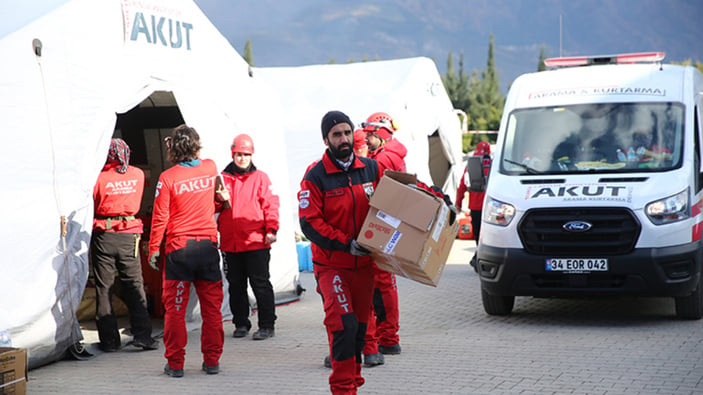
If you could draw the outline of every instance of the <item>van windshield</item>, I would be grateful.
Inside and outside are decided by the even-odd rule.
[[[584,104],[568,106],[521,109],[513,111],[508,118],[500,171],[505,174],[554,174],[587,172],[591,173],[612,172],[655,172],[666,171],[681,166],[683,151],[683,106],[678,103],[614,103]]]

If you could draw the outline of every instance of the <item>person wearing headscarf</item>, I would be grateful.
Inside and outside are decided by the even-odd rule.
[[[152,324],[149,316],[143,282],[139,252],[139,244],[143,228],[142,221],[135,217],[140,208],[144,186],[144,174],[142,170],[129,164],[130,149],[123,139],[114,138],[111,142],[105,165],[99,175],[93,191],[94,205],[94,216],[90,252],[96,289],[96,319],[99,338],[99,348],[106,352],[113,352],[121,348],[122,344],[111,300],[116,273],[119,274],[121,294],[128,308],[132,334],[134,338],[131,344],[146,350],[158,349],[158,342],[151,336]]]

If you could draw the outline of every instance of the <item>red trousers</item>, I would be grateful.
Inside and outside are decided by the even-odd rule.
[[[398,298],[396,276],[392,273],[375,268],[375,281],[373,295],[373,308],[370,312],[369,322],[365,339],[365,345],[363,350],[363,354],[368,355],[378,353],[378,344],[385,346],[393,346],[399,343],[399,338],[398,334],[399,326],[399,315]]]
[[[329,377],[329,383],[332,394],[357,394],[357,388],[363,385],[365,381],[361,375],[362,350],[364,345],[364,338],[372,303],[374,267],[371,265],[356,269],[341,269],[315,264],[314,272],[317,283],[317,291],[322,297],[325,314],[324,324],[327,330],[331,358],[332,372]]]
[[[205,364],[209,366],[217,365],[223,350],[224,336],[221,309],[223,298],[223,288],[219,262],[219,254],[215,244],[208,239],[188,240],[185,247],[167,254],[163,274],[163,288],[162,299],[165,307],[164,328],[164,337],[165,355],[171,369],[182,369],[185,361],[185,348],[187,344],[187,333],[185,321],[185,315],[190,293],[191,283],[193,284],[199,299],[203,322],[201,330],[201,350]]]

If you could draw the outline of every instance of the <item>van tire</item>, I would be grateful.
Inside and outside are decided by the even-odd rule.
[[[703,293],[701,290],[700,280],[698,284],[690,295],[683,297],[676,297],[675,302],[676,316],[680,319],[697,320],[703,318]]]
[[[508,315],[511,313],[514,306],[515,296],[494,295],[490,294],[484,289],[482,287],[481,292],[482,300],[484,309],[487,314],[501,316]]]

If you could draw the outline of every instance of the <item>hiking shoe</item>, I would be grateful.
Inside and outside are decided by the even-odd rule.
[[[331,368],[331,359],[329,355],[328,355],[326,356],[325,357],[323,363],[326,368]]]
[[[183,369],[171,369],[168,363],[167,363],[164,368],[164,372],[168,375],[172,377],[179,378],[184,376],[184,372]]]
[[[255,332],[252,336],[253,340],[264,340],[268,338],[276,336],[275,335],[275,333],[274,329],[270,328],[261,328]]]
[[[219,372],[219,364],[217,364],[214,366],[209,366],[204,363],[206,362],[203,362],[202,366],[202,370],[204,371],[209,375],[218,374]]]
[[[151,338],[143,339],[137,339],[133,340],[132,344],[133,346],[142,348],[144,350],[157,350],[159,347],[159,342],[156,340],[150,337]]]
[[[115,352],[120,350],[120,345],[116,345],[103,343],[98,343],[98,348],[102,351],[108,353]]]
[[[396,344],[392,346],[384,346],[379,344],[378,347],[379,352],[383,354],[390,355],[396,355],[401,353],[401,348],[399,344]]]
[[[380,353],[375,353],[377,354],[364,354],[363,358],[364,360],[364,366],[368,367],[372,367],[380,365],[383,365],[385,362],[384,355]]]
[[[233,333],[233,337],[236,338],[241,338],[247,336],[248,332],[249,332],[249,328],[243,326],[241,327],[236,327],[235,331]]]

